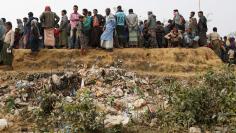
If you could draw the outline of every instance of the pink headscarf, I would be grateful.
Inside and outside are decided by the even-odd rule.
[[[45,11],[51,11],[51,10],[50,6],[46,6],[45,9]]]

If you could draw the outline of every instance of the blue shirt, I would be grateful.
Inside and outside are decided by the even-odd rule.
[[[124,12],[117,12],[115,16],[116,16],[116,19],[117,25],[122,26],[126,25],[125,24],[125,20],[126,14],[125,16]]]

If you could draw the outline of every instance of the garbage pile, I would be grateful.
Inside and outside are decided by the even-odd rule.
[[[86,114],[94,109],[95,113],[100,115],[94,115],[96,120],[101,120],[105,128],[111,128],[118,125],[125,126],[130,123],[153,125],[156,120],[152,120],[148,123],[143,120],[142,117],[146,112],[151,113],[156,111],[158,107],[166,106],[165,103],[165,97],[162,96],[155,80],[148,77],[139,76],[134,72],[127,71],[123,69],[112,67],[101,68],[94,66],[91,68],[81,68],[75,71],[71,71],[56,73],[36,73],[27,75],[25,79],[2,81],[0,88],[0,112],[5,112],[2,114],[10,114],[11,118],[5,118],[9,115],[0,116],[1,122],[2,120],[1,131],[10,126],[6,123],[9,121],[14,123],[20,117],[24,122],[33,123],[38,127],[43,128],[39,123],[49,124],[53,121],[58,122],[52,126],[55,128],[62,129],[75,126],[72,122],[74,119],[70,115],[78,116],[78,118],[85,117],[80,114],[88,115]],[[81,105],[86,100],[87,96],[89,100],[86,104],[87,110],[81,113]],[[80,109],[77,110],[73,107],[77,107]],[[49,123],[45,122],[47,119]],[[80,112],[79,114],[75,112]]]

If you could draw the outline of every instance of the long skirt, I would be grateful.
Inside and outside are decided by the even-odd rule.
[[[108,41],[102,40],[101,41],[101,47],[109,50],[109,49],[113,49],[113,40]]]
[[[4,62],[3,63],[4,65],[8,65],[11,66],[13,61],[13,53],[12,52],[10,53],[7,52],[7,50],[10,46],[10,44],[4,43],[3,47],[1,51],[1,57],[0,55],[1,59],[0,60]]]
[[[59,41],[60,48],[61,47],[68,47],[68,36],[66,30],[62,30],[62,32],[60,32]]]
[[[44,44],[45,46],[49,46],[54,47],[55,45],[55,44],[54,29],[52,28],[48,29],[44,29]]]
[[[82,33],[80,34],[79,35],[79,41],[81,49],[83,49],[87,48],[89,41],[89,37],[83,33]]]
[[[138,31],[134,29],[129,29],[129,42],[133,44],[131,45],[133,45],[137,46],[138,44]]]
[[[100,38],[102,34],[102,30],[101,27],[94,27],[92,30],[91,45],[93,47],[99,47],[100,43]]]
[[[38,52],[39,51],[40,41],[38,38],[32,38],[34,37],[30,38],[30,43],[31,51],[34,52]]]

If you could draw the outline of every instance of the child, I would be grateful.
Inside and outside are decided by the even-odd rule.
[[[59,25],[57,24],[54,29],[55,45],[56,48],[60,48],[62,46],[59,46],[59,38],[60,34]]]
[[[86,37],[83,32],[83,26],[84,18],[85,17],[81,16],[80,15],[79,20],[77,27],[77,35],[79,42],[81,50],[81,55],[85,55],[86,51],[87,44],[85,43],[87,42]]]

